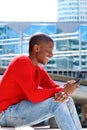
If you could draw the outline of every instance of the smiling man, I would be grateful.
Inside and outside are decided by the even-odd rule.
[[[37,33],[39,34],[35,34],[30,38],[29,43],[29,54],[28,56],[22,55],[17,57],[12,60],[4,74],[2,79],[0,83],[0,125],[3,126],[14,126],[14,127],[18,126],[29,125],[31,126],[41,122],[48,118],[54,117],[55,118],[57,123],[61,130],[82,130],[80,122],[72,99],[69,95],[79,86],[79,82],[75,84],[75,80],[68,81],[63,87],[59,85],[52,80],[44,69],[44,68],[39,65],[41,64],[45,65],[53,55],[54,42],[53,42],[52,38],[47,35],[42,33]]]

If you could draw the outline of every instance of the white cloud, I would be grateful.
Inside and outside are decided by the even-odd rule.
[[[0,21],[33,21],[38,22],[36,21],[43,22],[53,22],[57,21],[57,0],[0,0]]]

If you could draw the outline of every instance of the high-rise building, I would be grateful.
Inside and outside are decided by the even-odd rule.
[[[57,10],[58,14],[58,18],[57,21],[60,22],[71,22],[69,21],[74,22],[87,22],[87,0],[59,0],[57,1],[58,5],[58,12]]]
[[[66,50],[73,51],[72,58],[69,56],[67,56],[68,61],[69,60],[72,59],[72,61],[73,69],[80,70],[86,70],[87,68],[87,29],[86,31],[87,27],[87,0],[57,0],[58,7],[57,12],[57,24],[58,30],[57,28],[57,33],[72,33],[78,31],[80,35],[79,34],[79,38],[75,40],[76,39],[70,40],[65,40],[67,41],[62,40],[57,42],[57,46],[58,50],[60,47],[60,51],[64,50],[66,47]],[[75,55],[73,55],[74,54],[76,53],[77,50],[77,54]],[[68,47],[67,45],[68,42]],[[63,59],[65,59],[64,57]],[[82,53],[79,53],[80,52]],[[68,64],[69,66],[69,63]]]

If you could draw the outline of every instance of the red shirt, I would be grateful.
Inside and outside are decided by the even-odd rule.
[[[24,56],[20,56],[13,59],[11,63],[10,63],[3,76],[0,83],[0,112],[6,109],[11,105],[15,104],[23,100],[28,100],[34,103],[40,102],[44,100],[53,96],[57,92],[62,91],[62,87],[61,87],[58,85],[52,80],[44,69],[44,68],[38,65],[39,66],[34,66],[29,58],[29,57],[22,55]]]

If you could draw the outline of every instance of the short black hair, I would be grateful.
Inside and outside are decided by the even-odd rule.
[[[34,45],[37,44],[39,45],[40,44],[43,42],[53,42],[53,39],[48,35],[44,33],[37,33],[33,35],[32,35],[29,41],[29,54],[32,50]]]

